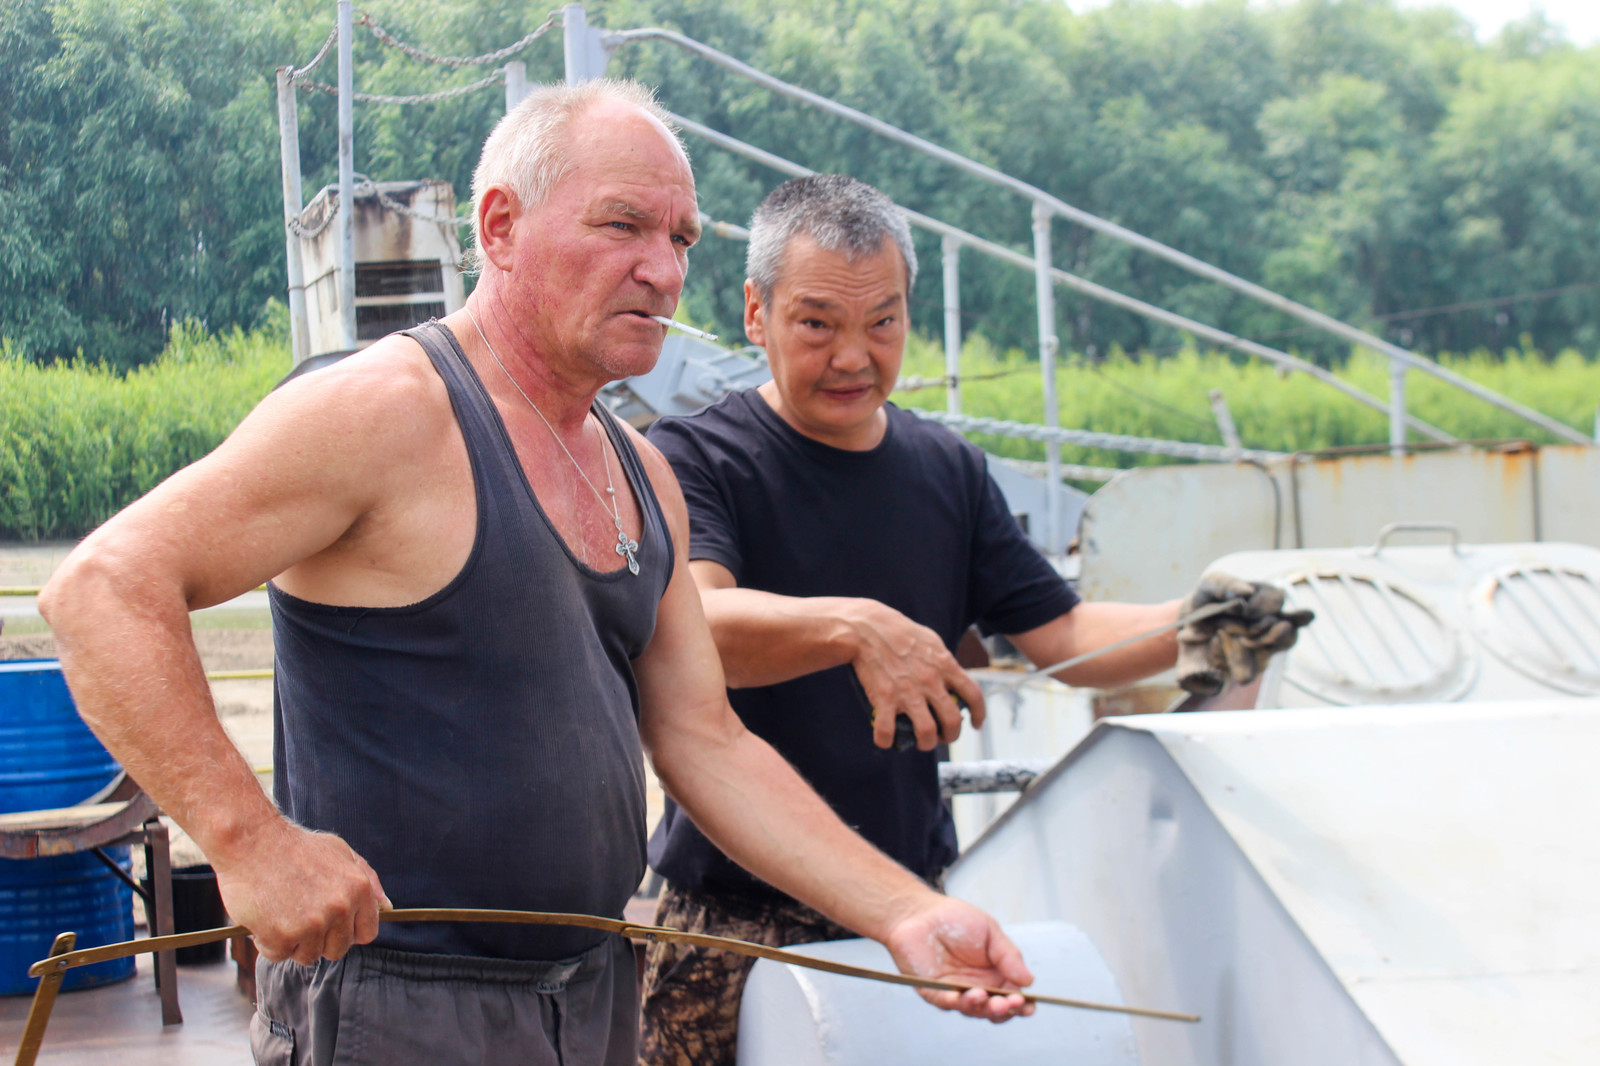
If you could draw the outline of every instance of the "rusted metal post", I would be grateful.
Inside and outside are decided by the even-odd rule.
[[[150,885],[147,919],[151,937],[168,936],[174,934],[174,924],[169,831],[157,816],[146,825],[146,862]],[[182,1024],[183,1019],[178,997],[175,951],[169,950],[155,953],[155,975],[162,1005],[163,1026]]]
[[[961,414],[960,359],[962,340],[959,279],[960,275],[959,261],[961,242],[952,235],[946,234],[941,239],[944,298],[944,343],[947,386],[946,397],[946,411],[952,414]]]

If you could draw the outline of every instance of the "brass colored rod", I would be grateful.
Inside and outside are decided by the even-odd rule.
[[[1200,1021],[1199,1015],[1065,998],[952,982],[855,966],[743,941],[581,914],[501,910],[422,908],[380,911],[380,921],[390,923],[457,921],[578,927],[610,933],[637,940],[685,943],[842,975],[917,988],[961,993],[978,986],[991,995],[1021,995],[1029,1002],[1193,1023]],[[41,978],[15,1066],[32,1066],[61,980],[67,969],[140,954],[187,948],[249,934],[245,926],[234,926],[136,940],[73,951],[76,935],[68,932],[58,937],[49,957],[31,965],[28,975]]]

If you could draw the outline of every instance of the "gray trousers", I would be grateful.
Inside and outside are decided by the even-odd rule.
[[[358,946],[337,962],[322,960],[312,966],[259,960],[257,970],[257,1011],[251,1022],[251,1048],[258,1066],[426,1066],[475,1063],[484,1066],[634,1066],[637,1060],[638,996],[633,948],[622,938],[609,936],[600,944],[575,958],[554,962],[531,962],[410,953]]]

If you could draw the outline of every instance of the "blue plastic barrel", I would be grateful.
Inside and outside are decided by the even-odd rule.
[[[0,662],[0,814],[71,806],[92,796],[112,780],[120,768],[79,718],[56,659]],[[31,994],[38,981],[25,973],[32,963],[46,956],[56,935],[66,930],[78,933],[77,947],[83,948],[133,939],[132,891],[90,852],[28,860],[0,860],[0,995]],[[131,978],[136,960],[129,958],[73,969],[65,976],[63,991]],[[128,847],[105,849],[126,870],[130,864]]]

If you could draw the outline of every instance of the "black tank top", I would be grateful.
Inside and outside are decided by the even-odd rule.
[[[644,518],[637,554],[642,572],[595,572],[571,553],[535,498],[493,402],[447,327],[433,322],[406,333],[424,347],[446,386],[470,458],[476,492],[476,536],[465,566],[443,589],[410,607],[368,608],[315,604],[269,588],[275,645],[275,797],[281,809],[301,826],[338,833],[373,866],[395,907],[495,908],[619,915],[645,869],[644,780],[638,727],[639,695],[631,664],[652,638],[658,604],[671,575],[674,555],[661,509],[636,452],[609,412],[596,405]],[[555,927],[431,923],[383,925],[377,944],[409,951],[524,959],[562,959],[592,947],[604,934]]]

